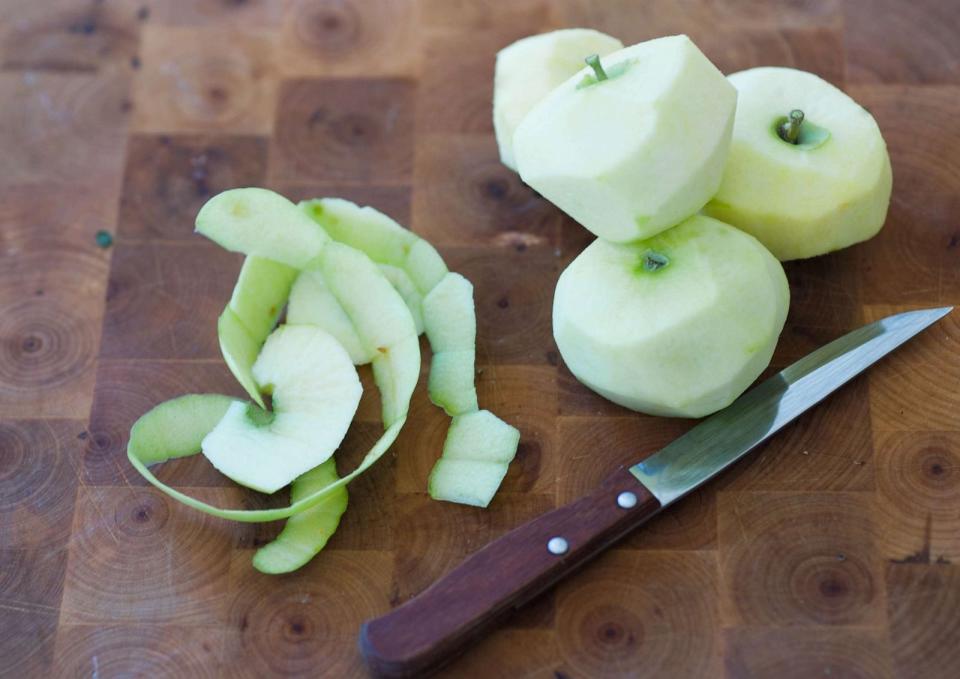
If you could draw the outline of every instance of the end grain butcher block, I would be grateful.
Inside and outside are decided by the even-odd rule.
[[[960,41],[960,9],[950,0],[750,3],[721,0],[449,2],[445,0],[178,3],[143,0],[1,2],[0,7],[0,587],[0,676],[364,676],[356,640],[360,623],[405,602],[485,543],[519,524],[588,492],[613,470],[683,434],[692,422],[641,416],[612,405],[579,385],[559,359],[549,322],[553,288],[562,269],[591,237],[499,163],[490,117],[494,54],[520,36],[566,26],[591,26],[631,42],[685,31],[725,73],[759,65],[786,65],[813,71],[849,92],[875,116],[888,143],[896,180],[887,225],[875,239],[833,255],[786,264],[793,300],[773,369],[864,323],[906,309],[960,304]],[[960,662],[960,315],[953,313],[796,422],[749,459],[669,510],[509,620],[443,672],[450,677],[949,677]],[[520,449],[500,492],[486,511],[433,501],[426,494],[427,476],[441,449],[448,419],[427,400],[425,379],[414,395],[409,421],[391,453],[353,485],[343,524],[319,557],[291,576],[266,576],[251,568],[250,557],[280,526],[230,524],[182,507],[146,485],[125,460],[132,421],[159,401],[187,392],[241,393],[220,358],[214,321],[228,298],[242,260],[191,233],[197,209],[220,189],[251,185],[267,186],[296,199],[333,194],[377,207],[435,243],[449,264],[476,285],[479,402],[522,430]],[[263,503],[193,458],[164,465],[161,479],[217,504],[253,507]],[[366,395],[343,447],[349,465],[380,433],[377,404]]]

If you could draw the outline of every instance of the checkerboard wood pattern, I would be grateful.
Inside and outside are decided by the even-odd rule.
[[[902,309],[960,303],[960,8],[954,0],[750,0],[517,0],[494,2],[439,0],[169,0],[1,0],[0,16],[0,674],[12,677],[363,676],[355,641],[359,624],[418,593],[467,554],[512,527],[585,492],[615,467],[651,452],[686,430],[691,422],[636,415],[607,403],[580,386],[563,366],[551,337],[550,308],[555,278],[590,237],[498,163],[489,115],[495,50],[523,35],[565,26],[595,26],[629,42],[686,31],[725,73],[766,63],[808,68],[843,87],[875,114],[890,146],[896,184],[887,226],[873,241],[827,257],[787,265],[794,302],[773,365],[784,364],[857,325]],[[960,311],[947,318],[800,420],[719,480],[696,493],[519,613],[445,672],[448,677],[949,677],[960,662]],[[267,185],[295,198],[334,194],[379,207],[437,245],[452,267],[475,282],[479,318],[478,385],[481,403],[522,429],[522,445],[501,492],[487,511],[430,501],[425,480],[448,424],[419,388],[407,426],[390,454],[353,486],[342,527],[319,557],[295,575],[270,578],[251,569],[250,556],[279,526],[236,525],[195,513],[147,487],[124,459],[127,432],[134,419],[159,401],[189,391],[241,393],[218,356],[214,322],[233,285],[241,259],[192,234],[193,215],[209,195],[236,185]],[[263,501],[225,481],[199,458],[165,465],[161,477],[216,502],[252,507]],[[369,396],[343,447],[346,461],[363,451],[378,431],[375,396]],[[116,236],[110,249],[98,249],[93,235],[102,228]]]

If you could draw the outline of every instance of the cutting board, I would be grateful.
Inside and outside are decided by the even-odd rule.
[[[591,237],[499,164],[489,116],[495,51],[522,35],[565,26],[593,26],[630,42],[686,31],[725,73],[771,63],[808,69],[843,87],[874,114],[889,144],[896,183],[886,228],[872,241],[832,255],[786,265],[794,299],[771,371],[863,323],[905,309],[960,303],[960,8],[953,0],[765,3],[727,0],[623,2],[373,2],[3,2],[0,20],[0,672],[9,677],[363,676],[355,639],[360,623],[414,596],[469,553],[514,526],[583,494],[614,468],[655,451],[693,423],[644,416],[613,406],[576,383],[551,340],[551,299],[557,276]],[[960,314],[955,312],[799,420],[763,448],[514,616],[443,673],[446,677],[948,677],[960,662]],[[252,552],[280,529],[215,520],[177,504],[145,485],[124,458],[128,431],[135,418],[163,399],[189,392],[241,393],[219,357],[214,321],[228,298],[242,259],[191,233],[195,212],[214,192],[242,185],[267,185],[295,199],[333,194],[378,207],[436,244],[451,266],[475,284],[479,326],[477,382],[481,403],[521,429],[522,443],[502,489],[487,511],[429,500],[426,476],[439,453],[448,422],[418,388],[407,425],[390,454],[353,485],[343,525],[320,556],[296,574],[271,578],[251,568]],[[163,467],[161,477],[203,499],[241,508],[270,504],[230,484],[198,457]],[[366,396],[339,458],[344,470],[379,433],[375,388],[365,371]]]

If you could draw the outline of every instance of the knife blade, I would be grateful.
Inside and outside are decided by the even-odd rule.
[[[887,354],[950,312],[952,306],[901,313],[870,323],[814,351],[752,389],[656,453],[630,467],[616,470],[592,493],[510,531],[478,551],[417,596],[387,614],[363,624],[359,640],[360,649],[374,675],[388,677],[420,676],[441,666],[508,611],[519,606],[694,489],[716,476],[803,413]]]
[[[952,306],[899,313],[863,326],[816,350],[744,394],[728,407],[716,413],[653,455],[632,466],[630,470],[645,487],[651,491],[664,508],[727,468],[805,411],[816,404],[878,360],[951,311]]]

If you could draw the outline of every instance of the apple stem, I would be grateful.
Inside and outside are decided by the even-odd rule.
[[[656,271],[665,267],[669,264],[669,258],[665,255],[649,249],[643,256],[643,265],[644,269],[651,272]]]
[[[585,62],[593,69],[597,81],[603,81],[609,79],[603,68],[598,54],[593,54],[585,57]]]
[[[779,136],[785,141],[794,145],[798,144],[801,127],[805,117],[803,111],[798,109],[793,109],[790,113],[788,118],[785,122],[781,124],[778,130]]]

